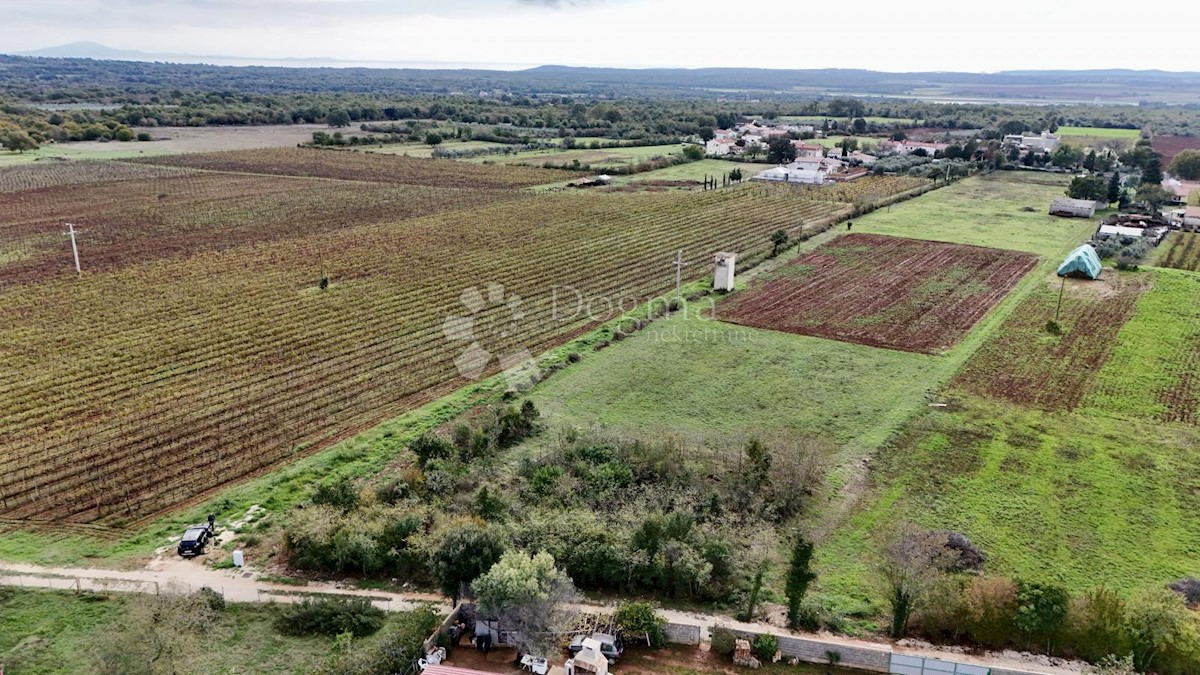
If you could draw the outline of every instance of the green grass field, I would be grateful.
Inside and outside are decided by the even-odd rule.
[[[827,116],[817,115],[801,115],[797,116],[781,116],[777,119],[782,122],[791,122],[814,123],[819,127],[824,120],[836,121],[840,124],[844,122],[848,118],[835,118]],[[867,123],[887,125],[898,124],[904,126],[912,126],[916,121],[909,118],[892,118],[873,116],[869,116],[864,118]]]
[[[977,245],[986,247],[1027,251],[1050,257],[1062,256],[1090,237],[1096,226],[1095,221],[1088,219],[1065,219],[1047,215],[1050,201],[1063,195],[1067,180],[1057,177],[1009,172],[969,178],[900,205],[874,212],[854,221],[854,231]]]
[[[706,176],[719,178],[736,168],[740,168],[743,172],[745,181],[762,171],[770,168],[774,165],[763,163],[737,162],[713,159],[705,159],[642,173],[616,177],[614,184],[619,184],[653,181],[703,181]]]
[[[57,159],[88,160],[126,159],[140,157],[160,156],[173,153],[167,151],[151,149],[148,144],[112,142],[112,150],[83,150],[63,146],[45,145],[36,150],[22,153],[0,150],[0,167]]]
[[[426,144],[408,143],[399,143],[401,144],[369,145],[356,146],[352,149],[360,151],[381,154],[388,154],[426,158],[431,157],[435,147]],[[493,147],[500,147],[505,144],[486,141],[464,140],[448,140],[438,146],[447,150],[472,150]]]
[[[837,605],[856,610],[870,589],[866,563],[872,534],[896,519],[910,519],[927,527],[962,531],[989,556],[988,571],[1012,577],[1061,584],[1076,592],[1102,584],[1126,592],[1196,573],[1195,562],[1200,551],[1200,435],[1196,431],[1070,414],[1053,415],[967,397],[952,409],[930,411],[914,419],[900,438],[880,452],[873,474],[876,480],[874,501],[819,548],[820,589]]]
[[[1112,355],[1098,374],[1093,390],[1083,401],[1082,410],[1097,415],[1193,424],[1200,424],[1200,281],[1200,274],[1176,270],[1161,269],[1153,271],[1153,287],[1140,298],[1133,315],[1117,335]]]
[[[94,663],[96,645],[122,629],[129,597],[114,594],[110,596],[27,589],[0,589],[0,661],[12,675],[44,675],[86,672],[85,664]],[[331,652],[333,640],[321,637],[285,637],[270,625],[276,613],[274,606],[228,604],[214,633],[204,638],[212,644],[203,657],[202,672],[231,674],[248,672],[301,673],[325,659]]]
[[[590,357],[577,367],[548,381],[531,396],[552,422],[581,427],[599,427],[616,434],[649,437],[673,434],[694,438],[744,435],[751,432],[801,432],[861,448],[877,444],[913,401],[922,401],[932,374],[941,368],[937,358],[727,324],[694,313],[654,323],[617,346]]]
[[[580,148],[565,150],[546,149],[525,151],[512,155],[486,155],[469,159],[468,161],[479,162],[488,161],[507,164],[526,164],[540,166],[547,162],[558,165],[578,160],[581,165],[590,165],[593,169],[614,168],[634,164],[658,156],[668,156],[681,154],[684,144],[673,144],[669,145],[641,146],[596,149]]]
[[[1076,127],[1064,126],[1058,128],[1056,133],[1064,139],[1069,139],[1072,137],[1082,137],[1128,139],[1135,142],[1140,137],[1140,130],[1136,129],[1107,128],[1097,127]]]

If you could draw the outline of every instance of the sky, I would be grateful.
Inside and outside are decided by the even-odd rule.
[[[925,70],[993,72],[998,70],[1116,68],[1200,71],[1200,55],[1191,39],[1171,39],[1169,27],[1200,26],[1200,1],[1172,0],[1156,4],[1154,20],[1138,20],[1131,7],[1115,13],[1093,0],[1011,0],[1001,4],[964,0],[860,0],[856,3],[743,2],[719,0],[1,0],[0,52],[19,52],[80,41],[98,42],[110,47],[159,53],[239,56],[257,59],[312,58],[433,64],[493,65],[509,68],[546,64],[631,67],[862,68],[897,72]]]

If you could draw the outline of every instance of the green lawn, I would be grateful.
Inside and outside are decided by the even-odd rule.
[[[1061,257],[1089,238],[1097,226],[1094,219],[1059,218],[1048,215],[1049,203],[1062,195],[1068,180],[1055,176],[1015,172],[997,172],[992,174],[965,179],[900,205],[877,211],[854,221],[854,231],[968,244],[997,248],[1027,251],[1055,258]]]
[[[903,435],[879,453],[873,473],[877,482],[874,502],[818,548],[819,587],[829,600],[847,609],[861,609],[870,590],[868,566],[871,536],[895,519],[909,519],[927,527],[962,531],[988,555],[987,571],[1011,577],[1062,584],[1075,593],[1101,584],[1122,591],[1160,585],[1197,572],[1196,561],[1200,556],[1200,431],[1071,414],[1048,414],[968,397],[955,407],[930,410],[912,421]]]
[[[12,675],[74,674],[88,671],[88,664],[94,663],[96,645],[121,629],[129,597],[116,594],[110,596],[29,589],[0,589],[0,661]],[[275,631],[271,624],[275,614],[274,606],[229,604],[221,614],[219,624],[214,633],[206,638],[212,644],[203,657],[202,673],[302,673],[331,654],[332,640],[320,637],[286,637]]]

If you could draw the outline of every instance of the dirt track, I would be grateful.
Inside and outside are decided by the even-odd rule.
[[[432,603],[439,611],[448,613],[452,608],[443,597],[425,593],[400,593],[342,588],[330,583],[311,583],[305,586],[294,586],[260,581],[254,570],[214,570],[195,560],[185,560],[172,556],[155,558],[143,570],[121,571],[84,568],[62,568],[0,562],[0,586],[13,586],[101,592],[156,592],[170,587],[188,591],[207,586],[223,594],[228,601],[293,603],[313,595],[333,595],[367,597],[378,607],[391,611],[401,611]],[[793,633],[773,625],[739,622],[720,616],[659,608],[658,613],[671,623],[699,626],[706,640],[710,629],[717,625],[753,632],[791,635],[828,644],[832,648],[844,646],[944,659],[1037,675],[1064,675],[1084,672],[1080,666],[1053,666],[1040,663],[1042,658],[1008,653],[976,657],[949,650],[895,646],[888,643],[853,639],[826,634]],[[579,610],[590,612],[612,612],[612,606],[580,605]]]

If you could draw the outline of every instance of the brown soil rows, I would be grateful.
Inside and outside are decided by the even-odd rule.
[[[1054,319],[1059,295],[1059,284],[1051,283],[1037,289],[1017,307],[995,335],[976,352],[951,383],[952,388],[1044,410],[1073,410],[1090,390],[1096,374],[1110,356],[1117,334],[1133,314],[1138,299],[1147,287],[1145,280],[1113,276],[1109,282],[1070,281],[1065,293],[1059,318],[1062,334],[1057,336],[1047,332],[1046,323]],[[1098,286],[1107,283],[1120,284],[1114,291]]]
[[[718,307],[720,318],[742,324],[909,351],[932,352],[952,346],[1037,263],[1034,255],[925,241],[857,234],[842,237],[796,260],[780,270],[774,278],[745,293],[734,296]]]

